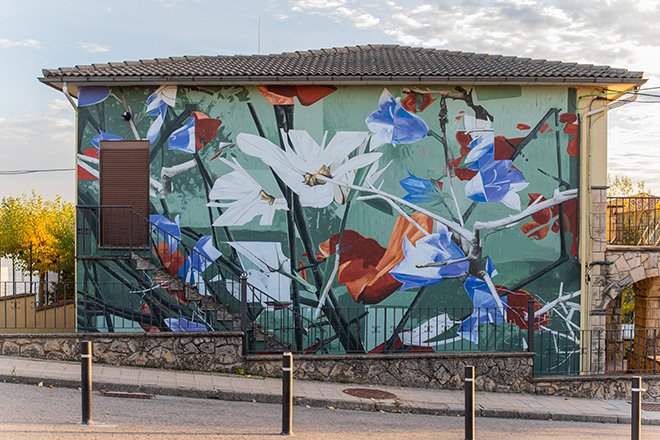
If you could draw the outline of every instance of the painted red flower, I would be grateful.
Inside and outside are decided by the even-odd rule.
[[[534,299],[534,310],[537,311],[544,307],[525,290],[519,290],[505,294],[510,291],[504,286],[496,286],[496,289],[500,295],[506,294],[507,314],[506,321],[514,324],[523,330],[528,330],[528,300]],[[541,326],[546,326],[549,322],[549,313],[546,312],[541,315],[534,318],[534,329],[539,330]]]
[[[468,169],[460,166],[464,158],[470,151],[469,145],[473,139],[466,131],[456,131],[456,139],[460,146],[460,157],[453,161],[452,164],[455,168],[455,174],[460,180],[465,181],[471,180],[477,173],[477,171]],[[495,160],[506,160],[510,159],[518,145],[525,138],[507,138],[503,136],[494,136],[494,156]]]
[[[418,346],[414,345],[405,347],[405,352],[410,353],[435,353],[434,349],[428,346]],[[385,347],[388,341],[386,341],[369,351],[368,353],[372,354],[379,353],[385,353]],[[400,338],[401,337],[397,337],[395,342],[390,351],[386,353],[391,353],[401,349],[404,345]]]
[[[342,244],[342,248],[349,248],[341,252],[338,276],[338,282],[346,286],[353,299],[357,302],[365,304],[375,304],[381,302],[399,289],[403,285],[390,275],[389,271],[404,259],[402,243],[405,236],[413,245],[420,238],[425,236],[418,228],[410,223],[406,218],[399,216],[396,221],[387,248],[382,247],[375,239],[365,237],[353,230],[345,230]],[[325,257],[334,254],[339,238],[339,234],[335,234],[328,240],[320,244],[319,249]],[[429,217],[420,213],[415,213],[410,217],[428,232],[432,232],[433,220]]]
[[[336,86],[326,85],[261,85],[256,87],[268,101],[273,105],[295,105],[293,97],[297,97],[301,105],[308,106],[313,104],[337,90]]]
[[[401,102],[402,107],[408,111],[413,113],[422,112],[438,99],[436,98],[432,98],[430,94],[409,93]]]
[[[579,128],[577,122],[577,115],[573,113],[565,113],[559,116],[559,122],[566,124],[563,130],[563,132],[569,135],[570,137],[568,144],[567,151],[569,155],[574,157],[578,157],[578,134]]]
[[[521,231],[528,237],[538,240],[544,239],[550,231],[557,233],[560,231],[559,206],[557,205],[551,208],[547,208],[532,215],[532,221],[521,226]],[[564,225],[564,229],[569,231],[573,236],[571,251],[572,256],[577,257],[577,199],[572,199],[563,203]],[[540,202],[547,200],[541,195],[536,193],[529,193],[530,200],[528,206],[535,202],[538,198]]]
[[[160,332],[159,328],[158,327],[143,323],[139,323],[139,324],[143,329],[146,332]],[[141,307],[137,310],[139,311],[151,314],[151,310],[149,306],[145,303],[143,303]]]
[[[220,119],[211,118],[203,113],[201,112],[195,111],[190,114],[194,119],[195,123],[194,123],[196,139],[196,148],[198,152],[202,147],[210,142],[216,135],[219,128],[222,123]]]

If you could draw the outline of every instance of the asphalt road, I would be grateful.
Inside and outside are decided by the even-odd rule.
[[[93,426],[77,425],[81,418],[81,405],[80,392],[75,389],[48,388],[31,385],[0,383],[0,439],[74,440],[79,439],[230,439],[281,438],[281,407],[277,405],[159,396],[151,400],[104,397],[95,392],[93,396]],[[460,417],[449,417],[309,408],[296,406],[294,410],[294,432],[297,439],[375,439],[382,440],[423,439],[464,439],[464,419]],[[572,440],[595,439],[601,440],[630,438],[630,427],[626,425],[478,418],[476,436],[480,440],[497,439]],[[644,426],[641,433],[644,439],[660,439],[660,426]]]

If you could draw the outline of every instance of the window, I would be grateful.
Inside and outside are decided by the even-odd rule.
[[[121,248],[145,247],[149,245],[149,226],[147,222],[149,215],[149,141],[100,141],[100,214],[100,247]]]

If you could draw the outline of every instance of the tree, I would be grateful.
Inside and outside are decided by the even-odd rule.
[[[640,181],[633,183],[631,178],[627,176],[612,175],[608,174],[607,179],[607,194],[609,197],[618,196],[626,196],[643,195],[647,193],[647,189],[645,186],[645,181]]]
[[[46,275],[47,271],[60,271],[60,281],[73,281],[75,261],[74,253],[75,209],[72,204],[64,201],[58,196],[54,201],[45,201],[33,191],[30,196],[24,194],[18,197],[3,198],[0,208],[0,255],[13,260],[19,270],[29,273],[37,273],[40,283],[39,302],[43,304]]]

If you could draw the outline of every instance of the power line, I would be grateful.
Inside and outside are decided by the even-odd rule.
[[[72,171],[76,168],[63,168],[61,169],[49,169],[27,170],[8,170],[0,171],[0,175],[18,175],[38,173],[50,172]]]

